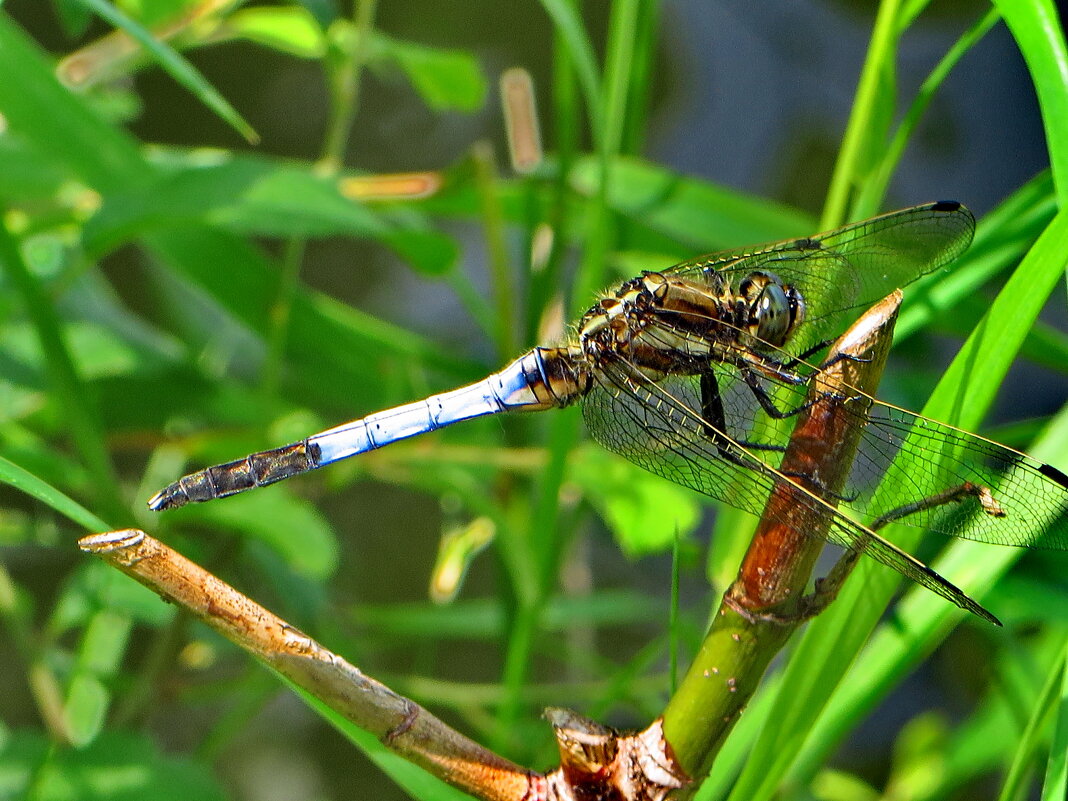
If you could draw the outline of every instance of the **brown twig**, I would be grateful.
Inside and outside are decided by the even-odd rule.
[[[355,724],[379,737],[387,747],[460,789],[491,801],[514,801],[539,797],[530,791],[545,779],[504,759],[454,730],[417,704],[389,689],[182,555],[139,530],[126,530],[88,536],[78,542],[82,550],[98,556],[167,599],[189,610],[208,625],[335,709]]]
[[[185,557],[139,530],[123,530],[84,537],[79,543],[82,550],[97,556],[188,611],[365,730],[375,734],[388,748],[456,787],[487,801],[570,801],[590,797],[627,799],[631,801],[659,801],[685,781],[664,741],[659,720],[641,733],[624,735],[561,709],[547,713],[556,733],[562,756],[560,768],[545,774],[523,769],[459,733],[411,700],[397,694]],[[606,787],[616,794],[603,795]]]
[[[809,577],[824,543],[820,536],[829,524],[829,511],[819,519],[812,506],[797,503],[796,489],[777,483],[740,569],[737,579],[725,595],[712,626],[698,654],[664,713],[664,734],[683,768],[696,778],[706,775],[716,754],[755,691],[766,668],[794,630],[812,612],[804,597]],[[872,394],[882,374],[902,293],[897,291],[872,307],[833,345],[821,371],[813,378],[808,399],[813,405],[801,413],[779,468],[786,476],[819,476],[820,487],[809,486],[804,478],[797,478],[798,485],[825,498],[837,497],[850,471],[861,428],[847,424],[852,417],[845,404],[860,402],[848,386]]]

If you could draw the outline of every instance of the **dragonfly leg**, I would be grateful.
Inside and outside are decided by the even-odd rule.
[[[744,365],[739,365],[739,371],[758,402],[767,414],[774,419],[787,419],[807,410],[825,398],[815,397],[789,410],[780,410],[761,383],[759,378],[755,372]]]
[[[837,597],[846,580],[862,555],[862,550],[847,550],[836,562],[826,576],[816,580],[813,592],[801,598],[801,609],[800,616],[805,620],[816,616],[829,606]]]
[[[976,497],[985,513],[998,517],[1005,514],[988,488],[968,482],[948,490],[897,508],[877,518],[870,527],[875,532],[888,524],[920,511],[963,501],[969,497]],[[812,617],[823,611],[837,596],[845,581],[863,553],[863,549],[850,549],[838,560],[826,576],[816,581],[814,591],[802,599],[802,615],[806,618]]]
[[[703,425],[703,433],[717,448],[721,457],[741,467],[749,469],[753,466],[740,457],[736,452],[739,446],[747,449],[780,452],[785,450],[784,446],[773,444],[756,443],[745,440],[732,440],[726,434],[726,418],[718,383],[714,372],[710,370],[701,374],[700,382]]]
[[[786,361],[782,362],[780,366],[785,369],[789,370],[801,364],[806,363],[808,359],[829,347],[835,341],[831,339],[827,339],[817,343],[796,356]]]
[[[945,491],[893,509],[877,518],[871,525],[872,530],[877,530],[890,523],[918,512],[949,504],[962,502],[969,497],[976,498],[985,514],[995,517],[1002,517],[1006,514],[988,487],[969,482],[965,482],[960,485]]]

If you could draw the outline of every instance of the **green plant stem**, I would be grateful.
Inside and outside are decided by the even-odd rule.
[[[354,42],[331,74],[332,102],[331,116],[325,138],[320,164],[327,172],[332,173],[340,169],[343,162],[353,122],[358,110],[362,70],[366,57],[367,45],[373,29],[377,0],[356,0],[354,26]]]
[[[898,20],[899,0],[883,0],[880,5],[849,121],[832,177],[820,224],[820,230],[827,230],[842,224],[849,206],[850,196],[860,176],[862,158],[873,138],[881,135],[881,129],[875,125],[876,109],[884,92],[884,83],[893,78],[893,59],[900,32]]]
[[[517,294],[514,278],[515,272],[509,258],[505,237],[505,226],[499,191],[497,170],[492,147],[488,142],[482,141],[473,146],[472,153],[475,169],[475,179],[486,242],[496,323],[494,337],[499,359],[509,358],[516,351],[515,334],[517,328],[515,319],[515,305]]]
[[[0,620],[4,621],[17,651],[26,665],[27,684],[41,720],[53,740],[59,743],[70,744],[72,740],[70,729],[64,710],[62,685],[35,643],[39,640],[32,628],[32,622],[19,603],[17,588],[4,564],[0,561]]]
[[[605,260],[614,236],[607,201],[611,167],[619,153],[625,124],[626,107],[640,5],[639,0],[618,0],[613,6],[610,20],[606,76],[600,118],[604,123],[603,135],[593,137],[599,146],[597,190],[589,208],[585,251],[573,287],[570,306],[582,307],[599,287],[603,279]],[[558,499],[568,452],[578,438],[578,420],[574,416],[558,414],[551,424],[550,461],[538,494],[532,519],[531,537],[534,543],[538,592],[528,607],[520,605],[508,644],[503,678],[510,701],[501,708],[500,730],[507,731],[518,714],[520,691],[526,679],[540,608],[552,586],[565,538],[559,530]]]
[[[372,32],[377,0],[356,0],[353,42],[333,70],[331,76],[332,98],[331,115],[319,161],[319,168],[330,175],[335,173],[342,167],[352,126],[358,112],[360,83],[368,41]],[[277,293],[270,310],[267,334],[267,354],[262,379],[263,395],[269,400],[276,398],[280,388],[282,369],[294,301],[299,285],[301,268],[306,248],[306,237],[294,236],[287,241]]]
[[[1068,663],[1068,642],[1067,640],[1058,659],[1058,668],[1050,669],[1045,683],[1036,700],[1026,727],[1020,737],[1007,775],[997,801],[1014,801],[1025,796],[1024,781],[1033,768],[1034,757],[1042,739],[1042,733],[1054,711],[1058,708],[1057,700]]]
[[[641,154],[645,136],[650,94],[654,80],[657,38],[659,27],[660,0],[640,0],[639,16],[636,26],[636,35],[632,58],[633,64],[624,130],[621,145],[621,152],[633,155]]]
[[[93,491],[108,518],[119,521],[132,521],[119,493],[118,482],[103,436],[103,428],[84,384],[78,375],[64,337],[60,321],[50,300],[23,260],[17,241],[8,231],[6,225],[0,224],[0,260],[22,300],[41,345],[48,375],[63,412],[65,421],[75,445],[93,480]]]
[[[263,397],[270,402],[276,399],[279,395],[291,314],[296,293],[299,286],[301,269],[306,248],[306,240],[302,237],[291,237],[286,243],[285,250],[280,266],[277,293],[269,310],[266,337],[267,346],[261,383]]]
[[[552,240],[548,257],[540,270],[533,273],[530,282],[527,341],[536,341],[547,310],[560,299],[560,278],[564,256],[567,252],[570,216],[569,205],[572,194],[568,180],[578,147],[580,132],[580,119],[577,81],[574,73],[572,57],[560,29],[554,30],[553,62],[553,101],[555,129],[557,169],[553,181],[551,204],[548,215],[548,224],[552,233]]]
[[[961,58],[990,31],[1001,17],[997,9],[990,9],[961,36],[930,73],[923,83],[869,180],[865,182],[853,205],[849,216],[853,219],[860,219],[876,214],[879,210],[890,182],[904,152],[934,95]]]
[[[571,295],[571,309],[582,311],[604,282],[606,257],[615,235],[607,200],[610,192],[612,168],[620,152],[626,121],[627,102],[630,84],[640,5],[640,0],[618,0],[613,4],[609,25],[608,50],[606,60],[602,119],[606,129],[599,139],[598,156],[598,172],[596,190],[589,207],[585,249]]]

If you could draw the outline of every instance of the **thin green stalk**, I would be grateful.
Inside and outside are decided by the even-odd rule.
[[[863,155],[868,148],[872,138],[879,135],[875,125],[876,110],[885,82],[893,78],[893,60],[900,31],[898,21],[899,0],[883,0],[879,9],[866,59],[859,82],[856,96],[838,159],[836,163],[820,223],[820,230],[827,230],[842,224],[849,206],[850,196],[858,179]]]
[[[860,191],[849,215],[851,219],[861,219],[877,213],[904,151],[936,92],[959,61],[1000,20],[1000,13],[995,9],[991,9],[965,32],[939,62],[924,81],[871,177]]]
[[[535,631],[547,596],[553,586],[565,536],[560,529],[559,510],[559,492],[566,470],[567,457],[579,434],[579,419],[572,413],[558,412],[551,420],[548,447],[549,459],[539,482],[529,533],[531,558],[526,568],[534,571],[536,578],[533,584],[534,591],[531,597],[516,596],[519,607],[511,628],[506,651],[502,680],[507,701],[502,704],[498,718],[501,731],[509,731],[519,714],[523,689],[528,675]],[[525,583],[513,576],[517,591]]]
[[[486,337],[492,339],[497,323],[494,316],[493,308],[463,270],[455,269],[447,272],[442,276],[442,280],[447,283],[459,300],[466,311],[478,326]]]
[[[613,6],[610,22],[605,86],[600,119],[604,121],[603,135],[593,137],[599,145],[599,175],[598,190],[591,203],[587,224],[586,247],[573,289],[571,306],[586,304],[603,280],[604,265],[613,235],[607,200],[611,165],[619,154],[625,121],[626,106],[640,0],[618,0]],[[579,431],[578,420],[572,415],[558,414],[551,424],[550,461],[539,492],[532,518],[531,538],[534,544],[539,593],[528,608],[521,607],[513,626],[506,656],[504,678],[509,703],[501,707],[500,723],[506,731],[517,714],[521,689],[528,675],[534,629],[537,625],[541,605],[551,588],[559,562],[563,535],[559,530],[558,499],[568,452],[577,439]]]
[[[299,284],[300,274],[306,247],[306,240],[302,237],[292,237],[286,243],[285,251],[280,267],[279,281],[277,293],[269,311],[269,322],[266,334],[267,346],[261,384],[264,397],[269,401],[277,399],[280,389],[281,379],[293,303]]]
[[[351,47],[331,74],[332,102],[331,116],[324,142],[320,165],[328,172],[336,172],[343,163],[353,122],[358,111],[361,77],[367,50],[367,45],[373,29],[377,0],[356,0],[354,26],[354,40]]]
[[[528,671],[537,615],[533,613],[546,584],[546,575],[552,575],[546,553],[556,548],[559,541],[558,522],[559,492],[563,479],[567,456],[578,435],[577,424],[572,415],[559,414],[549,422],[548,461],[537,482],[528,540],[536,573],[534,598],[529,598],[518,592],[524,583],[521,576],[513,575],[518,606],[506,647],[502,678],[504,698],[498,712],[498,731],[508,731],[518,717],[523,701],[523,691]],[[566,247],[567,208],[571,192],[568,182],[568,173],[578,146],[579,130],[577,89],[574,67],[584,63],[576,60],[576,40],[589,42],[581,30],[563,25],[562,20],[577,21],[578,3],[566,0],[544,3],[555,21],[553,87],[559,167],[557,172],[550,219],[553,230],[552,248],[544,271],[532,279],[530,325],[536,327],[555,294]],[[597,81],[588,68],[585,85],[588,91]],[[595,142],[600,140],[600,130],[593,130]],[[591,121],[600,117],[593,114],[591,109]]]
[[[640,7],[640,0],[617,0],[612,7],[605,72],[603,107],[604,132],[598,150],[598,168],[597,189],[590,203],[584,255],[577,274],[572,294],[571,307],[577,310],[584,309],[595,292],[599,290],[604,279],[606,258],[614,236],[613,226],[607,200],[611,190],[611,175],[612,167],[620,152],[626,117],[626,110]]]
[[[679,611],[680,567],[680,546],[681,538],[679,530],[676,526],[672,547],[671,598],[669,625],[669,657],[670,689],[672,696],[678,690],[678,659],[680,618]]]
[[[499,357],[506,358],[515,353],[515,300],[518,295],[514,279],[515,272],[509,258],[505,237],[505,225],[498,184],[498,177],[492,146],[484,141],[475,144],[471,150],[475,168],[475,185],[479,197],[480,209],[486,241],[496,324],[494,338]]]
[[[1060,692],[1065,673],[1065,667],[1068,663],[1068,642],[1066,642],[1055,667],[1050,670],[1044,686],[1034,704],[1032,714],[1015,750],[1012,763],[998,797],[998,801],[1010,801],[1025,797],[1023,783],[1034,767],[1034,757],[1042,739],[1042,733],[1057,705],[1056,700]]]
[[[130,515],[119,493],[119,484],[104,439],[103,428],[86,388],[78,374],[66,342],[60,321],[49,298],[23,260],[17,242],[4,225],[0,224],[0,260],[20,296],[35,330],[45,357],[45,366],[63,412],[65,425],[69,430],[75,445],[93,480],[93,491],[108,519],[119,521],[131,521]]]
[[[621,146],[622,152],[629,154],[640,154],[643,147],[656,59],[659,27],[660,0],[640,0],[639,18],[636,26],[637,34],[634,49],[626,120]]]
[[[372,32],[377,0],[357,0],[354,12],[354,41],[331,71],[331,114],[318,165],[326,173],[335,173],[342,167],[353,122],[358,112],[360,83],[368,42]],[[263,394],[268,400],[278,397],[293,305],[299,286],[301,269],[306,247],[306,238],[297,236],[287,240],[277,294],[270,310],[267,336],[267,356],[264,367],[262,381]]]
[[[553,99],[557,169],[553,182],[551,205],[548,214],[548,223],[552,232],[552,241],[547,260],[541,270],[532,274],[528,298],[527,341],[535,341],[545,313],[560,291],[560,279],[564,257],[567,252],[569,213],[571,190],[568,180],[579,144],[580,124],[578,89],[572,57],[558,28],[554,33],[553,58]]]
[[[26,613],[26,609],[19,604],[17,588],[5,566],[0,561],[0,620],[4,621],[14,644],[16,652],[21,656],[26,666],[27,683],[42,722],[54,741],[67,744],[73,741],[63,706],[63,690],[59,680],[36,644],[40,640],[33,631],[32,624]]]
[[[596,58],[592,44],[582,25],[581,3],[576,0],[539,0],[553,22],[556,35],[555,46],[559,48],[557,54],[566,51],[570,62],[586,99],[589,123],[595,147],[600,147],[600,140],[604,132],[603,111],[600,100],[602,90],[596,67]]]
[[[1041,801],[1052,801],[1065,798],[1068,793],[1068,644],[1066,644],[1065,655],[1061,663],[1061,682],[1056,706],[1057,712],[1043,784]]]

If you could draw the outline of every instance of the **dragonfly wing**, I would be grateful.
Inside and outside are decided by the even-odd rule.
[[[806,322],[791,340],[794,353],[825,339],[841,327],[840,312],[867,305],[926,274],[947,266],[967,249],[974,235],[975,220],[970,211],[959,203],[946,201],[903,209],[808,238],[792,240],[715,254],[680,264],[666,272],[698,279],[703,276],[710,281],[724,280],[734,289],[754,269],[775,272],[784,282],[800,290],[806,302]]]
[[[856,414],[854,424],[863,428],[861,444],[846,494],[860,499],[852,505],[861,518],[869,522],[902,507],[968,483],[988,488],[1003,515],[986,514],[974,498],[965,498],[961,503],[915,511],[900,521],[951,536],[994,544],[1068,550],[1068,477],[1056,469],[992,441],[873,399],[867,416]]]
[[[925,565],[813,494],[794,484],[776,470],[782,453],[751,446],[781,444],[780,426],[745,398],[750,391],[729,365],[712,365],[722,393],[723,428],[713,426],[701,410],[705,406],[699,377],[672,375],[654,383],[623,362],[604,365],[596,375],[597,384],[583,399],[583,415],[593,437],[605,447],[651,472],[752,514],[759,515],[776,483],[788,489],[796,506],[811,511],[811,531],[824,531],[823,538],[845,548],[860,551],[954,603],[987,619],[993,619],[985,610]],[[823,528],[817,523],[826,516],[831,524]]]

